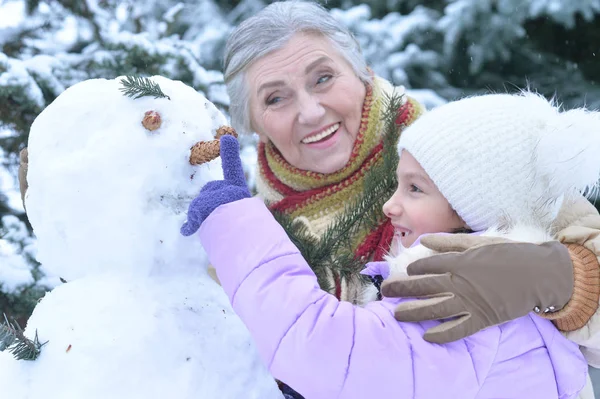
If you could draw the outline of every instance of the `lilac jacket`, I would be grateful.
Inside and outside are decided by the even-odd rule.
[[[308,399],[357,398],[416,398],[421,399],[436,398],[541,398],[574,398],[586,383],[587,365],[577,346],[564,338],[550,322],[533,314],[502,325],[489,328],[463,340],[444,345],[431,344],[422,339],[423,332],[438,322],[400,323],[395,320],[393,310],[400,300],[386,299],[360,307],[339,300],[320,289],[314,273],[260,199],[251,198],[220,206],[205,220],[200,229],[201,241],[236,312],[249,329],[264,360],[275,377],[285,382]]]

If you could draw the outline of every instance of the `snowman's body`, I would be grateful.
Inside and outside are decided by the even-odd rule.
[[[18,361],[6,352],[0,353],[0,385],[7,397],[18,398],[102,399],[115,398],[204,398],[209,399],[282,398],[275,382],[258,356],[249,333],[234,313],[223,291],[206,273],[208,262],[196,236],[185,238],[178,233],[188,204],[207,181],[222,178],[219,160],[200,166],[189,165],[190,148],[197,142],[212,140],[217,128],[227,123],[224,116],[201,95],[181,83],[155,76],[162,90],[171,99],[146,97],[133,100],[120,93],[120,80],[91,80],[76,85],[66,91],[35,120],[30,133],[27,211],[38,240],[38,259],[46,271],[67,281],[47,294],[34,311],[24,332],[31,338],[38,332],[40,341],[48,341],[36,361]],[[161,127],[151,132],[140,124],[146,111],[157,111],[162,117]]]

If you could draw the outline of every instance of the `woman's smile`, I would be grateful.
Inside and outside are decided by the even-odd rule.
[[[340,126],[339,122],[332,125],[318,132],[309,134],[307,137],[302,140],[302,144],[311,144],[326,141],[337,132]]]

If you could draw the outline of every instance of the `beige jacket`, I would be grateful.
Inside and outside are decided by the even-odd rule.
[[[564,206],[555,224],[556,237],[564,244],[572,243],[582,245],[593,252],[600,259],[600,216],[595,208],[586,200],[582,198],[573,203]],[[578,344],[589,365],[596,368],[600,367],[600,310],[598,310],[583,328],[570,332],[564,333],[568,339]],[[588,382],[578,399],[594,399],[594,390],[588,375]]]

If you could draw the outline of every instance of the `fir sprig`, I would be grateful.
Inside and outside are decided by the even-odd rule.
[[[17,360],[35,360],[41,354],[41,348],[48,342],[40,343],[37,332],[37,329],[33,341],[25,336],[22,329],[16,321],[13,323],[9,322],[7,317],[4,313],[4,322],[0,322],[0,351],[8,350]]]
[[[147,96],[151,96],[155,98],[166,98],[170,100],[169,96],[163,93],[160,87],[157,83],[146,77],[132,76],[127,76],[119,81],[123,87],[119,89],[127,96],[136,99]]]
[[[354,253],[352,239],[361,228],[371,231],[379,226],[385,217],[382,210],[382,206],[393,193],[397,185],[395,170],[398,162],[397,144],[402,126],[395,124],[399,109],[403,100],[402,96],[394,95],[383,98],[384,108],[382,113],[383,131],[383,143],[382,162],[375,165],[366,173],[362,192],[353,202],[347,205],[345,209],[324,232],[318,240],[303,223],[294,220],[288,215],[281,213],[274,213],[275,217],[286,231],[292,242],[296,245],[315,273],[322,289],[330,291],[332,287],[328,287],[328,276],[332,272],[336,272],[341,278],[363,280],[363,276],[359,274],[369,260],[357,258]]]

